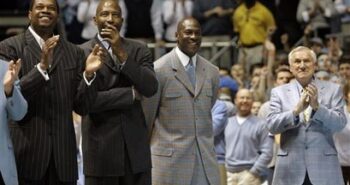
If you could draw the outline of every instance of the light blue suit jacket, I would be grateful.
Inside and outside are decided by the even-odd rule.
[[[0,60],[0,171],[4,181],[6,185],[18,185],[18,180],[16,166],[13,150],[13,148],[9,133],[8,124],[8,119],[17,120],[15,121],[22,119],[25,115],[27,111],[27,103],[21,94],[18,85],[14,86],[12,97],[6,98],[4,91],[3,83],[3,79],[6,71],[8,67],[8,63]]]
[[[288,84],[274,88],[271,93],[270,106],[271,111],[268,115],[267,119],[269,131],[274,134],[281,133],[281,144],[278,152],[273,183],[275,185],[302,185],[307,171],[312,184],[319,185],[342,185],[343,182],[341,170],[332,136],[334,132],[342,130],[346,123],[346,119],[343,108],[344,104],[342,91],[339,85],[333,83],[315,80],[314,83],[318,89],[318,100],[320,105],[318,109],[313,115],[308,123],[304,124],[302,112],[299,116],[299,121],[293,116],[292,111],[299,101],[300,95],[297,81],[293,81]]]

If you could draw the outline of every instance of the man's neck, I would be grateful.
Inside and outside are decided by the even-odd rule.
[[[45,41],[49,38],[53,36],[54,34],[53,35],[53,30],[49,29],[43,29],[37,28],[32,25],[31,26],[36,33]]]

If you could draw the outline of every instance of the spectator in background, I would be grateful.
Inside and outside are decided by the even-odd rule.
[[[237,107],[237,115],[233,117],[229,118],[227,125],[224,129],[225,145],[225,155],[227,175],[227,185],[234,185],[240,184],[244,185],[261,185],[262,178],[266,173],[267,166],[272,157],[272,139],[268,137],[268,131],[264,119],[259,118],[252,114],[251,111],[253,101],[253,94],[247,89],[240,89],[237,93],[235,100],[235,104]]]
[[[325,38],[325,34],[330,33],[330,25],[328,21],[326,20],[329,19],[334,13],[334,8],[332,0],[300,0],[297,11],[297,18],[298,22],[302,24],[306,28],[309,26],[313,33],[313,36],[316,37]]]
[[[272,34],[276,28],[275,21],[271,12],[263,5],[259,1],[253,0],[243,0],[243,3],[240,4],[234,13],[233,18],[234,31],[239,34],[239,42],[241,46],[239,49],[238,62],[242,64],[246,71],[250,71],[251,66],[255,64],[259,64],[263,62],[263,58],[264,43]]]
[[[349,146],[350,140],[350,84],[349,82],[343,87],[344,97],[346,103],[344,107],[344,111],[346,116],[347,123],[344,129],[338,133],[337,133],[333,136],[335,144],[336,149],[337,149],[339,161],[341,165],[344,181],[345,185],[347,185],[350,181],[350,144]]]
[[[165,32],[164,37],[167,42],[176,42],[175,31],[176,33],[178,22],[184,18],[192,15],[193,4],[193,0],[164,0],[162,8],[162,15],[165,25]]]
[[[214,143],[216,155],[216,158],[218,163],[220,175],[220,181],[221,185],[225,185],[227,184],[227,180],[225,164],[225,153],[224,132],[224,127],[220,127],[220,125],[226,125],[227,120],[229,111],[226,103],[224,103],[229,101],[227,101],[217,100],[214,105],[211,111],[212,115],[213,128],[214,138]]]
[[[99,0],[81,0],[81,1],[78,6],[77,13],[77,19],[79,22],[83,24],[83,30],[82,28],[81,36],[84,40],[85,41],[92,39],[96,34],[98,30],[97,29],[95,24],[94,19],[93,19],[96,13],[96,9],[99,2]]]
[[[253,101],[252,105],[251,112],[253,115],[257,116],[260,109],[262,105],[262,102],[260,101]]]
[[[235,1],[231,0],[194,0],[193,11],[193,16],[200,22],[202,31],[203,38],[203,42],[225,42],[231,40],[232,33],[232,22],[230,19],[232,16],[234,9],[236,5]],[[216,61],[210,61],[214,64],[219,67],[229,68],[232,66],[231,61],[231,53],[228,51],[223,54],[223,56]],[[204,58],[210,59],[216,53],[211,53],[211,48],[201,48],[201,52]]]
[[[340,60],[338,65],[339,71],[339,76],[341,79],[341,81],[343,85],[349,83],[350,81],[350,56],[348,55],[344,55]]]

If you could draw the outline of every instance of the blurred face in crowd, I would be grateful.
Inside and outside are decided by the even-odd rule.
[[[350,78],[350,63],[342,63],[344,64],[340,64],[339,67],[339,73],[342,78],[345,79],[349,80]]]
[[[244,70],[243,66],[239,64],[236,64],[232,66],[231,71],[231,76],[234,78],[243,79],[244,77]]]
[[[287,71],[281,71],[277,73],[276,80],[276,86],[277,86],[289,83],[289,81],[293,78],[293,74],[292,76],[291,72]]]
[[[253,101],[253,97],[251,92],[247,89],[241,89],[237,92],[236,96],[235,101],[236,108],[237,107],[239,117],[240,116],[245,117],[249,115],[250,115],[252,107]]]
[[[302,86],[306,86],[307,84],[311,82],[313,76],[316,69],[316,56],[312,54],[314,54],[311,50],[305,47],[299,47],[291,51],[289,59],[290,66],[290,70],[296,79]]]
[[[97,26],[100,33],[102,29],[109,28],[110,25],[116,27],[117,30],[120,31],[123,21],[121,9],[119,6],[118,1],[112,0],[101,0],[96,10],[96,15],[94,18],[95,23]]]
[[[30,24],[35,31],[40,35],[41,32],[53,32],[54,28],[56,25],[58,18],[58,9],[57,2],[54,0],[33,0],[29,12],[28,17],[30,21]]]
[[[200,49],[201,41],[201,29],[200,25],[196,19],[192,18],[186,18],[179,22],[177,29],[177,31],[175,34],[177,40],[177,44],[180,50],[188,56],[191,57],[195,55],[198,51]]]
[[[260,101],[254,101],[252,105],[251,112],[253,114],[257,116],[259,111],[262,104]]]

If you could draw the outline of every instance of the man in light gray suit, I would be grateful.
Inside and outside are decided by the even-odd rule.
[[[281,133],[280,148],[277,155],[277,159],[273,181],[273,185],[299,185],[303,184],[307,185],[311,184],[316,185],[344,185],[341,170],[332,136],[334,132],[342,130],[346,123],[345,115],[343,110],[344,102],[341,87],[336,84],[315,79],[314,74],[316,67],[316,56],[314,52],[306,47],[300,46],[291,51],[288,57],[291,71],[296,79],[288,84],[276,87],[271,91],[270,106],[271,111],[267,117],[267,121],[269,129],[272,134],[276,134]]]
[[[152,177],[153,185],[216,185],[220,184],[218,167],[215,156],[211,112],[211,110],[216,100],[219,81],[219,75],[217,67],[209,63],[208,61],[197,54],[201,43],[201,32],[199,23],[192,17],[186,18],[179,22],[176,34],[177,42],[177,47],[154,63],[154,66],[159,83],[157,94],[151,98],[144,101],[144,108],[146,120],[149,125],[151,134],[151,154],[153,167],[152,172]]]
[[[0,185],[18,185],[17,172],[14,154],[12,144],[9,133],[8,124],[8,119],[18,120],[22,119],[25,115],[27,111],[27,103],[20,92],[19,87],[15,82],[16,79],[21,66],[21,62],[19,58],[16,62],[12,61],[10,63],[0,60],[0,82],[2,82],[2,85],[0,85]]]

